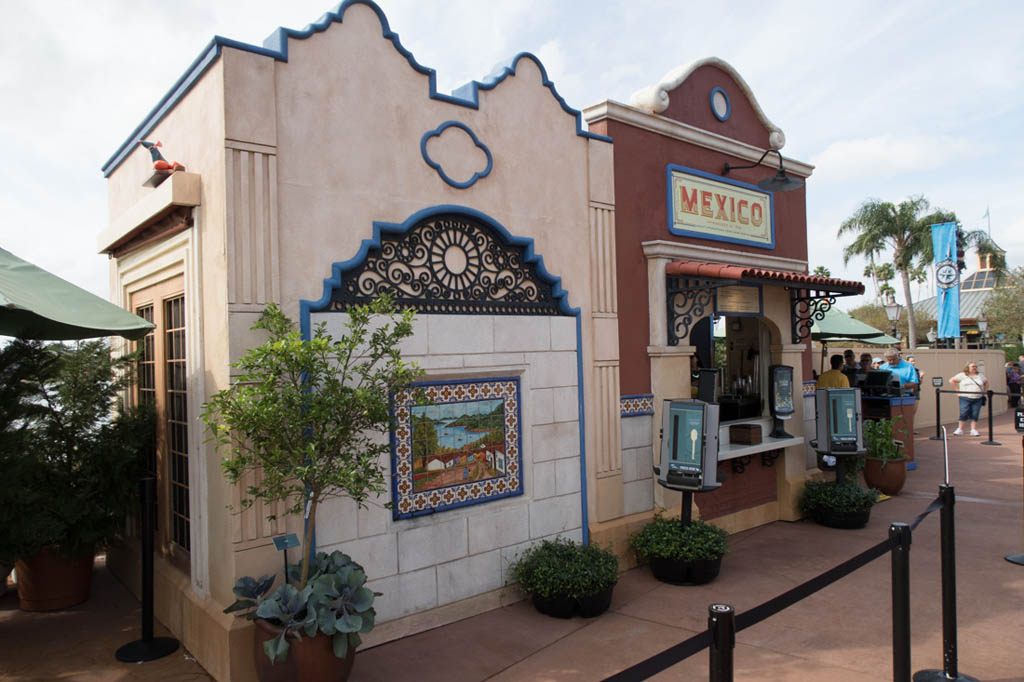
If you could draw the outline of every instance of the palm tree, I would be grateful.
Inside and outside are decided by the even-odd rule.
[[[818,266],[813,269],[812,276],[825,277],[831,277],[831,273],[829,269],[825,266]]]
[[[902,281],[908,316],[908,347],[916,348],[917,333],[913,312],[913,304],[910,286],[910,275],[916,263],[927,262],[932,250],[930,224],[956,221],[955,214],[940,209],[929,213],[930,203],[922,196],[913,196],[897,205],[875,199],[868,199],[839,227],[838,236],[854,234],[854,241],[843,249],[844,265],[854,256],[863,256],[874,262],[887,248],[892,250],[892,264]]]

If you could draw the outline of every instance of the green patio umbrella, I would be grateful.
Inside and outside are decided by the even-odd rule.
[[[146,335],[155,325],[0,248],[0,335],[39,340],[64,340],[114,336],[137,339]]]
[[[821,364],[823,370],[828,343],[840,343],[844,344],[856,342],[861,344],[882,345],[895,345],[899,343],[897,339],[850,316],[846,313],[835,308],[831,308],[826,311],[823,319],[814,323],[811,329],[811,338],[822,343]]]

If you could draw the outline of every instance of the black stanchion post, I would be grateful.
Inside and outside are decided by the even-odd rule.
[[[115,654],[118,661],[136,663],[155,660],[167,656],[178,649],[180,643],[177,639],[166,637],[153,638],[153,556],[154,548],[153,537],[155,530],[154,508],[156,479],[152,477],[145,477],[140,482],[142,501],[142,536],[141,541],[142,587],[142,638],[121,646]]]
[[[731,605],[719,603],[709,604],[708,626],[711,636],[711,643],[709,647],[709,682],[733,682],[733,653],[735,645],[735,611]]]
[[[939,485],[939,495],[943,504],[940,514],[940,535],[943,629],[943,670],[925,670],[914,674],[913,682],[936,682],[947,681],[978,682],[975,678],[959,674],[958,668],[955,557],[955,535],[954,514],[955,494],[954,487],[949,485]]]
[[[935,423],[936,432],[935,436],[930,439],[938,441],[943,440],[941,433],[941,415],[940,411],[941,389],[938,387],[935,388],[935,395],[936,425]]]
[[[1024,431],[1024,407],[1019,406],[1016,410],[1015,421],[1018,431]],[[1017,554],[1011,554],[1004,557],[1007,561],[1015,564],[1024,566],[1024,553],[1019,553]],[[1022,436],[1022,453],[1024,453],[1024,436]]]
[[[993,434],[993,390],[989,389],[987,392],[987,404],[988,426],[988,440],[981,443],[985,445],[1000,445],[999,442],[994,441]]]
[[[892,618],[893,678],[894,682],[911,682],[910,655],[910,623],[909,556],[911,541],[911,528],[907,523],[895,522],[890,525],[889,536],[892,546],[891,554],[892,574]]]

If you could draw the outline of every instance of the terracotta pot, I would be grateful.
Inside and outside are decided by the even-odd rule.
[[[879,490],[886,495],[897,495],[905,484],[906,478],[906,458],[901,458],[897,460],[884,460],[867,456],[864,469],[864,478],[868,486]]]
[[[94,553],[69,559],[60,555],[50,548],[45,548],[35,555],[16,561],[17,582],[20,608],[27,611],[47,611],[69,608],[87,600],[89,596],[94,560]]]
[[[654,577],[664,582],[681,585],[698,585],[708,583],[719,575],[722,558],[687,561],[658,557],[650,557],[649,564]]]
[[[843,529],[858,529],[863,527],[868,523],[870,516],[871,509],[859,511],[840,511],[822,508],[815,511],[815,520],[819,523],[828,527]]]
[[[257,675],[261,682],[343,682],[349,679],[357,651],[350,647],[346,657],[340,659],[334,656],[331,636],[319,632],[313,637],[302,636],[300,640],[294,632],[288,634],[290,648],[286,659],[277,663],[271,663],[264,650],[263,643],[277,636],[282,631],[280,627],[261,619],[256,619],[254,628],[256,642],[255,659]]]

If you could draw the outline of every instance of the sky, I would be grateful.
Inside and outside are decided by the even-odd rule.
[[[955,212],[967,229],[989,229],[1012,266],[1023,265],[1024,213],[1017,207],[1024,194],[1024,89],[1019,86],[1024,67],[1024,2],[753,2],[703,3],[662,0],[516,0],[379,0],[390,25],[420,64],[437,70],[438,91],[447,92],[468,81],[485,77],[495,65],[524,50],[538,56],[561,96],[576,110],[609,99],[628,104],[631,93],[655,82],[677,65],[712,56],[726,60],[745,78],[767,117],[787,135],[784,155],[816,166],[807,183],[809,269],[825,265],[834,277],[863,280],[864,260],[844,264],[837,228],[868,198],[897,202],[922,194],[936,207]],[[1,42],[0,109],[0,246],[105,298],[108,294],[108,257],[97,253],[97,236],[108,224],[106,184],[100,169],[215,35],[258,45],[279,26],[301,29],[336,6],[322,0],[99,0],[95,2],[0,0],[7,29]],[[868,296],[838,300],[844,310],[867,301]],[[914,286],[914,299],[929,297],[931,284]]]

